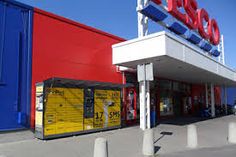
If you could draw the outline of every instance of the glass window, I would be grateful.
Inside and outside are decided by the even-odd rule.
[[[173,115],[173,99],[170,97],[164,97],[160,99],[160,115],[162,116]]]
[[[191,93],[191,86],[189,85],[187,85],[186,88],[187,93]]]
[[[177,82],[173,82],[173,90],[176,91],[180,91],[180,83]]]
[[[162,116],[173,115],[173,99],[171,95],[171,92],[169,91],[161,91],[160,100],[160,115]]]
[[[165,80],[161,80],[160,79],[159,84],[160,89],[171,90],[171,83],[172,85],[171,81]]]

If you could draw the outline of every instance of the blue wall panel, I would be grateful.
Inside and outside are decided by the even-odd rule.
[[[0,101],[0,131],[11,130],[17,129],[24,128],[29,126],[30,109],[31,71],[31,49],[32,41],[31,43],[32,27],[32,10],[20,4],[13,1],[0,1]]]
[[[234,103],[235,100],[236,102],[236,88],[227,88],[227,94],[228,104],[233,105]]]

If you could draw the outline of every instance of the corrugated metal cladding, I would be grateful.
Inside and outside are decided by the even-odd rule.
[[[112,35],[49,13],[33,8],[12,0],[0,0],[0,131],[12,130],[24,128],[29,128],[30,124],[34,129],[35,89],[35,84],[52,77],[59,77],[80,80],[90,80],[104,82],[122,83],[122,78],[121,74],[116,72],[116,67],[112,65],[112,52],[111,45],[125,40]]]
[[[112,65],[112,45],[125,40],[84,25],[83,25],[61,17],[36,9],[34,11],[33,45],[32,76],[32,93],[31,120],[31,127],[34,128],[35,110],[35,88],[36,83],[41,82],[50,78],[54,77],[67,78],[77,80],[86,80],[102,82],[108,82],[122,84],[122,74],[116,72],[116,66]]]
[[[31,44],[32,16],[33,18],[32,8],[29,7],[14,1],[4,0],[0,0],[0,131],[20,129],[29,126],[30,109],[31,75]]]

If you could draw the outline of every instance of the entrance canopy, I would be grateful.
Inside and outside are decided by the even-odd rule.
[[[170,33],[163,31],[150,35],[140,38],[113,45],[113,64],[130,68],[136,69],[138,64],[149,63],[153,63],[154,67],[154,75],[161,78],[166,78],[181,81],[192,83],[200,84],[205,83],[212,83],[216,85],[236,86],[236,71],[229,68],[210,57],[206,52],[187,41],[184,40]]]

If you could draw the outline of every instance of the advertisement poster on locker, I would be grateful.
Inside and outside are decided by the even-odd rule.
[[[42,130],[43,122],[43,84],[41,85],[37,85],[36,88],[36,111],[35,116],[36,114],[35,118],[36,116],[35,122],[36,130],[41,128]]]
[[[94,99],[95,103],[94,110],[94,127],[97,128],[104,128],[109,127],[116,126],[120,125],[120,91],[110,90],[95,90],[95,95]]]

